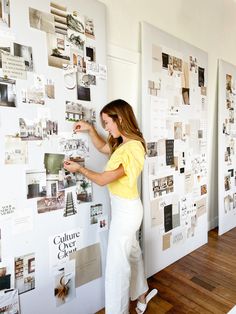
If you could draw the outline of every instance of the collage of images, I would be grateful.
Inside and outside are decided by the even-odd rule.
[[[53,116],[52,105],[58,104],[58,91],[57,80],[51,75],[44,75],[36,73],[36,66],[39,57],[36,52],[35,47],[16,41],[11,29],[11,0],[0,0],[0,30],[7,30],[9,36],[2,37],[0,41],[0,107],[11,110],[11,115],[16,117],[15,133],[5,135],[4,148],[4,165],[9,168],[18,165],[25,165],[25,195],[21,196],[27,200],[35,200],[37,214],[48,214],[59,213],[63,219],[75,215],[79,215],[81,204],[88,205],[88,215],[86,225],[90,226],[95,234],[108,230],[108,216],[103,204],[95,201],[92,183],[84,175],[67,172],[63,166],[64,160],[68,158],[84,166],[90,155],[89,143],[87,138],[71,132],[66,132],[61,123]],[[107,70],[106,65],[98,63],[97,53],[98,49],[94,19],[82,14],[75,8],[69,12],[66,5],[51,0],[48,6],[48,12],[28,6],[26,14],[28,16],[27,25],[36,36],[41,33],[45,34],[45,46],[47,50],[47,67],[58,69],[68,96],[62,104],[64,108],[64,123],[72,128],[73,123],[82,119],[96,125],[96,111],[93,105],[99,81],[107,79]],[[76,298],[76,288],[102,276],[100,242],[84,247],[83,228],[76,228],[50,236],[48,248],[50,259],[50,273],[54,288],[51,293],[56,308]],[[8,259],[2,251],[2,242],[5,246],[6,233],[0,233],[0,312],[19,314],[20,310],[19,295],[37,289],[37,250]],[[0,218],[5,221],[12,221],[14,228],[14,232],[19,234],[33,230],[33,216],[31,208],[22,209],[18,217],[17,203],[15,199],[1,200],[0,209]],[[40,157],[43,161],[40,169],[31,166],[33,145],[43,148],[45,143],[45,147],[51,146],[55,148],[55,152],[45,149]]]
[[[222,131],[224,135],[224,160],[225,164],[224,187],[225,192],[224,201],[224,210],[225,214],[232,212],[236,212],[236,194],[235,190],[236,184],[236,171],[234,167],[235,155],[235,139],[234,141],[235,135],[235,111],[234,109],[236,100],[235,83],[235,78],[230,74],[226,74],[225,79],[225,93],[226,97],[225,100],[224,115],[225,117],[222,128],[223,127]]]
[[[149,98],[148,104],[151,109],[149,114],[144,117],[150,122],[146,131],[150,139],[147,143],[148,169],[146,178],[149,182],[149,192],[151,220],[151,227],[159,229],[162,236],[162,252],[180,244],[184,244],[189,239],[196,236],[196,229],[199,218],[207,212],[206,196],[207,192],[207,167],[206,148],[207,136],[206,132],[207,100],[207,89],[206,66],[202,66],[197,57],[192,55],[181,57],[181,53],[167,49],[152,43],[152,50],[148,52],[151,59],[151,65],[147,82],[147,94]],[[196,113],[194,117],[190,114],[190,110]]]

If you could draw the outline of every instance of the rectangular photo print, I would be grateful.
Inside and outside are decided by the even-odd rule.
[[[64,267],[58,267],[57,271],[55,272],[54,283],[55,284],[54,289],[54,295],[56,303],[57,308],[58,307],[70,301],[75,298],[76,294],[75,287],[75,265],[74,261],[67,261],[67,262]],[[73,264],[74,267],[68,267],[69,264]]]
[[[80,138],[78,134],[64,133],[65,134],[61,134],[59,141],[59,150],[64,153],[66,157],[72,158],[81,157],[79,158],[84,158],[89,157],[89,148],[88,139],[82,138]]]
[[[9,27],[10,27],[10,0],[0,0],[0,28]]]
[[[96,111],[92,108],[90,108],[81,104],[77,102],[70,101],[66,101],[65,120],[73,122],[76,122],[80,120],[84,120],[90,123],[95,124],[96,122]]]
[[[26,164],[28,161],[28,147],[27,142],[23,142],[20,138],[18,138],[11,136],[6,136],[5,139],[5,164]]]
[[[20,295],[21,294],[27,292],[31,290],[35,289],[35,253],[30,253],[32,254],[28,254],[18,257],[15,258],[15,286],[18,290]]]
[[[3,314],[19,314],[20,312],[19,299],[18,290],[17,289],[13,289],[9,291],[7,291],[3,294],[0,295],[0,313]]]
[[[55,31],[54,17],[52,14],[40,11],[36,9],[30,7],[29,10],[29,18],[30,26],[33,28],[43,31],[47,33],[53,33],[54,35]]]
[[[38,169],[34,170],[27,170],[26,173],[26,183],[27,199],[34,198],[36,198],[46,196],[46,170],[44,169]]]
[[[25,66],[25,70],[33,72],[33,58],[32,47],[27,46],[16,43],[13,43],[13,55],[15,56],[22,57],[24,60]]]
[[[64,212],[63,216],[66,217],[73,215],[75,215],[77,212],[76,207],[77,209],[76,195],[74,190],[68,190],[70,191],[66,191],[65,204]]]
[[[15,80],[7,79],[0,77],[0,106],[11,107],[16,107],[16,82]]]

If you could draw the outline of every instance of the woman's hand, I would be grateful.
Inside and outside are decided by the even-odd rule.
[[[70,172],[75,173],[75,172],[79,172],[79,171],[81,167],[78,163],[70,160],[65,160],[64,163],[64,168]]]
[[[74,124],[73,129],[74,132],[77,133],[83,131],[88,131],[88,133],[91,129],[92,131],[93,126],[89,123],[85,121],[82,120]]]

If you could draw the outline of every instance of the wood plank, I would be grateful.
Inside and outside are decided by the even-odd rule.
[[[194,282],[194,283],[199,285],[205,289],[207,289],[209,291],[213,291],[216,287],[206,282],[206,281],[199,278],[195,276],[191,278],[191,281]]]

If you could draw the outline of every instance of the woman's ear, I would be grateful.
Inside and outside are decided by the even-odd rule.
[[[121,125],[122,123],[122,119],[119,115],[118,118]]]

